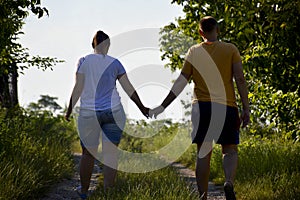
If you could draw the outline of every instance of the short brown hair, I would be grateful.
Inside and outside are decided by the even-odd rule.
[[[211,16],[207,16],[203,18],[202,18],[199,23],[200,25],[201,32],[202,30],[204,33],[208,33],[212,31],[217,27],[218,27],[218,23],[215,18],[214,18]]]
[[[110,44],[110,40],[108,35],[102,31],[100,30],[98,31],[97,32],[93,38],[92,45],[93,48],[95,49],[97,46],[102,44],[103,45],[104,43],[109,45]]]

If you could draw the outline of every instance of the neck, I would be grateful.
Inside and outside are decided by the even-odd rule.
[[[105,55],[108,54],[102,51],[94,51],[95,54],[100,54]]]
[[[204,38],[204,42],[214,42],[219,40],[216,38]]]

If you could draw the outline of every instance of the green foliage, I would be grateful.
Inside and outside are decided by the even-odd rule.
[[[239,164],[235,184],[235,188],[239,199],[298,199],[300,195],[300,143],[288,139],[276,134],[263,133],[258,131],[266,131],[266,129],[257,129],[256,136],[250,136],[248,130],[243,130],[241,134],[241,143],[239,146]],[[128,135],[132,131],[136,131],[148,136],[152,135],[151,140],[147,139],[137,138],[125,135],[124,139],[121,143],[120,148],[130,151],[143,152],[149,152],[158,149],[167,144],[173,139],[176,134],[180,134],[186,131],[190,132],[189,128],[191,124],[169,123],[162,121],[154,121],[148,124],[144,122],[134,123],[130,123],[130,129],[127,129]],[[110,195],[117,199],[121,198],[118,193],[124,195],[128,199],[132,198],[137,199],[130,195],[131,191],[134,195],[137,189],[148,195],[148,189],[154,192],[162,191],[161,187],[165,187],[159,183],[155,183],[156,178],[152,178],[156,186],[150,189],[149,185],[143,181],[145,176],[152,176],[150,172],[146,174],[138,174],[138,181],[135,180],[135,175],[129,174],[122,174],[120,179],[118,188],[123,188],[114,190],[110,194],[97,193],[96,198],[100,196]],[[222,165],[222,154],[220,145],[215,145],[212,156],[211,161],[210,179],[217,184],[224,184],[224,175]],[[177,161],[195,170],[196,150],[196,145],[191,145]],[[154,172],[160,174],[159,176],[165,177],[165,169]],[[163,178],[159,181],[167,185]],[[261,135],[269,135],[269,138],[259,136]],[[177,187],[172,190],[177,193]],[[146,198],[153,199],[151,195]],[[144,186],[147,189],[143,190]]]
[[[2,107],[10,108],[15,106],[18,104],[17,83],[18,73],[23,73],[24,69],[35,66],[43,70],[50,68],[52,71],[52,67],[58,63],[64,62],[55,58],[35,56],[30,56],[27,48],[24,48],[18,41],[20,35],[25,33],[21,31],[24,24],[24,19],[28,16],[30,11],[39,18],[46,14],[48,15],[48,10],[41,6],[41,0],[20,0],[16,1],[0,0],[0,73],[0,103]]]
[[[6,184],[0,184],[0,199],[26,199],[36,197],[48,187],[55,182],[64,177],[70,176],[73,171],[73,165],[71,153],[71,147],[76,135],[76,130],[74,130],[74,124],[68,124],[64,121],[62,116],[54,117],[51,112],[47,111],[41,113],[27,112],[20,108],[8,111],[2,110],[0,112],[0,170],[0,182]]]
[[[280,90],[277,90],[271,86],[269,86],[260,82],[257,82],[251,86],[249,96],[251,103],[251,120],[252,124],[250,125],[248,130],[250,134],[265,136],[269,136],[273,134],[284,134],[283,136],[287,139],[292,139],[296,141],[300,141],[300,103],[299,88],[294,92],[288,92],[284,93]]]
[[[241,143],[239,150],[239,165],[236,180],[236,186],[240,199],[298,199],[300,195],[300,147],[299,143],[294,143],[290,141],[274,137],[270,139],[262,138],[257,136],[255,137],[250,137]]]
[[[199,28],[198,21],[205,16],[213,16],[219,20],[220,28],[221,32],[218,38],[222,41],[227,41],[235,44],[239,49],[241,53],[245,70],[246,78],[249,82],[250,90],[252,117],[254,124],[251,131],[256,133],[255,129],[267,128],[269,133],[273,131],[278,133],[287,132],[287,137],[299,140],[299,99],[300,71],[299,61],[300,49],[300,34],[299,18],[300,16],[300,2],[295,0],[277,0],[263,1],[259,0],[249,1],[244,0],[240,1],[231,0],[227,1],[218,0],[214,1],[204,0],[172,0],[172,2],[182,6],[185,16],[179,17],[173,22],[161,29],[161,51],[163,52],[162,59],[170,61],[165,65],[173,70],[181,69],[185,54],[190,46],[194,43],[199,43],[201,39],[198,32]]]
[[[28,109],[35,112],[39,112],[39,111],[43,112],[45,110],[49,110],[53,112],[58,111],[56,110],[60,110],[63,108],[55,101],[59,98],[55,97],[52,97],[48,95],[40,95],[40,98],[37,103],[32,102],[29,104]]]
[[[178,124],[174,124],[170,125],[171,122],[167,120],[162,120],[154,121],[150,123],[146,123],[145,121],[128,120],[127,124],[126,124],[123,136],[120,144],[120,148],[132,152],[153,152],[158,150],[168,144],[172,139],[174,137],[174,133],[177,133],[178,129]]]
[[[153,199],[163,200],[165,199],[170,200],[176,199],[180,200],[191,199],[198,199],[196,193],[192,192],[185,182],[172,167],[167,167],[162,169],[146,173],[129,173],[119,172],[115,187],[108,191],[103,191],[103,180],[98,181],[100,182],[99,189],[93,193],[90,199],[101,199],[144,200]],[[141,153],[150,152],[154,153],[159,151],[163,147],[168,144],[173,140],[175,135],[185,134],[186,130],[184,129],[182,124],[177,123],[173,123],[169,120],[159,120],[148,123],[142,120],[140,121],[128,120],[119,148],[131,152],[136,152]],[[175,145],[179,149],[181,144]]]
[[[295,0],[247,1],[225,1],[219,0],[215,1],[203,0],[198,1],[192,0],[173,0],[172,3],[176,3],[183,6],[185,16],[176,19],[177,24],[171,23],[163,28],[161,31],[162,36],[161,41],[161,46],[164,53],[162,59],[169,58],[170,62],[167,66],[176,69],[181,67],[182,59],[188,48],[191,40],[186,41],[186,38],[191,38],[196,42],[200,41],[198,22],[202,17],[209,15],[216,17],[219,21],[221,28],[221,33],[219,38],[224,41],[229,41],[237,45],[244,57],[244,63],[247,68],[247,71],[275,88],[284,92],[296,90],[299,83],[299,55],[300,49],[299,45],[300,40],[299,31],[300,2]]]
[[[257,199],[255,200],[264,199],[298,199],[300,195],[300,144],[283,138],[277,135],[273,135],[269,138],[258,136],[247,136],[244,131],[241,136],[242,143],[239,146],[239,160],[238,169],[235,181],[235,189],[239,199]],[[213,180],[215,184],[223,184],[225,180],[222,165],[222,154],[220,145],[215,145],[211,159],[210,180]],[[184,164],[195,170],[196,146],[191,146],[179,160],[179,161]]]
[[[168,167],[154,172],[135,174],[119,173],[117,180],[116,186],[110,190],[104,192],[103,190],[99,189],[93,193],[90,199],[99,199],[104,200],[108,199],[121,200],[175,200],[173,199],[182,200],[190,200],[198,198],[196,193],[192,193],[190,189],[187,187],[186,182],[179,177],[177,172],[170,167]],[[100,188],[104,188],[101,184]],[[99,181],[101,183],[104,181]]]
[[[49,67],[58,62],[56,59],[40,58],[42,57],[37,56],[30,58],[28,51],[28,49],[24,48],[17,42],[19,35],[24,33],[21,30],[24,24],[24,19],[29,15],[29,11],[36,15],[40,18],[46,13],[48,16],[48,10],[41,6],[40,0],[24,0],[14,1],[0,0],[0,26],[2,27],[0,31],[0,66],[2,66],[0,71],[0,75],[4,73],[10,73],[13,67],[18,67],[22,70],[30,66],[39,65],[45,68]],[[17,64],[19,66],[14,66]]]

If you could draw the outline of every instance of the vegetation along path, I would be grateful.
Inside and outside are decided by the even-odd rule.
[[[75,171],[74,176],[70,179],[66,179],[59,183],[55,185],[50,189],[48,193],[46,193],[44,197],[40,198],[40,200],[74,200],[79,198],[75,190],[80,184],[79,173],[78,174],[79,165],[81,154],[76,153],[74,155]],[[178,170],[180,176],[184,179],[194,192],[197,192],[197,188],[196,179],[194,173],[194,171],[184,166],[179,163],[173,163],[172,166]],[[210,181],[209,186],[208,200],[225,200],[225,197],[221,187],[216,186]],[[97,181],[99,174],[101,170],[98,164],[95,163],[94,171],[92,175],[92,179],[90,187],[90,190],[93,191],[97,188]]]
[[[53,186],[45,196],[40,199],[41,200],[73,200],[78,199],[78,196],[75,190],[77,186],[81,185],[80,184],[79,169],[79,164],[81,156],[81,154],[75,152],[74,156],[75,172],[72,178],[70,179],[66,179],[56,185]],[[92,191],[96,189],[98,181],[97,181],[99,174],[101,170],[96,162],[95,165],[91,180],[90,186],[90,190]]]

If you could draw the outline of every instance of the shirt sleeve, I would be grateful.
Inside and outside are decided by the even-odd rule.
[[[85,60],[85,58],[83,57],[81,58],[80,58],[77,64],[77,71],[75,72],[80,73],[84,73],[84,69],[83,64]]]
[[[117,60],[116,58],[115,63],[117,67],[117,76],[121,75],[126,73],[126,71],[124,67],[118,59]]]

